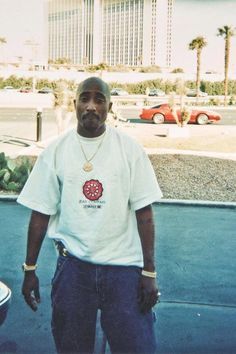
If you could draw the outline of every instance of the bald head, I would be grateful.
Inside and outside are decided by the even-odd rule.
[[[91,77],[81,82],[78,87],[76,95],[76,99],[78,99],[81,94],[81,93],[92,90],[96,90],[96,91],[101,93],[102,94],[106,97],[107,102],[110,102],[110,90],[108,84],[101,79],[97,77]]]
[[[76,99],[75,104],[77,120],[78,120],[77,131],[80,135],[87,137],[96,137],[102,134],[105,130],[105,122],[109,111],[112,105],[110,101],[110,90],[108,85],[104,81],[97,77],[90,77],[79,84],[76,95]]]

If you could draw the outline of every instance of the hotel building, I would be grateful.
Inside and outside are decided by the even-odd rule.
[[[69,58],[73,64],[97,64],[102,62],[111,65],[117,65],[119,64],[131,66],[144,65],[158,65],[164,67],[171,67],[172,24],[173,4],[174,0],[49,0],[48,5],[49,55],[49,59],[54,60],[61,58]]]

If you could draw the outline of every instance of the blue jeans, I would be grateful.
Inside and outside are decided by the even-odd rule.
[[[52,330],[56,346],[58,353],[93,353],[94,348],[96,324],[97,312],[100,307],[101,311],[101,326],[106,335],[112,353],[141,353],[152,354],[156,352],[156,345],[153,322],[154,322],[152,310],[146,314],[142,314],[139,310],[137,299],[137,289],[140,276],[140,268],[133,266],[119,266],[97,265],[82,261],[72,256],[59,256],[56,271],[52,283]]]

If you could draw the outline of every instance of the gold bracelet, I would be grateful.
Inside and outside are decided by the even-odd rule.
[[[25,263],[23,263],[22,268],[23,271],[26,272],[31,271],[35,271],[37,267],[37,264],[33,265],[28,265]]]
[[[156,272],[151,272],[143,270],[142,270],[141,274],[144,276],[152,278],[156,278],[157,274]]]

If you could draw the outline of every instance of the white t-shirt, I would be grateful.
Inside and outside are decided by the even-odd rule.
[[[138,232],[135,211],[160,199],[162,194],[157,182],[152,166],[146,154],[140,145],[128,136],[113,128],[107,126],[105,136],[96,138],[85,138],[78,135],[75,129],[60,137],[45,149],[40,155],[17,201],[29,208],[42,213],[51,215],[48,230],[48,236],[53,239],[61,240],[70,253],[83,260],[98,264],[125,265],[132,265],[143,266],[143,259],[140,238]],[[102,138],[103,140],[97,152],[92,160],[93,170],[89,172],[83,171],[83,166],[86,161],[81,148],[81,144],[88,159],[94,154]]]

